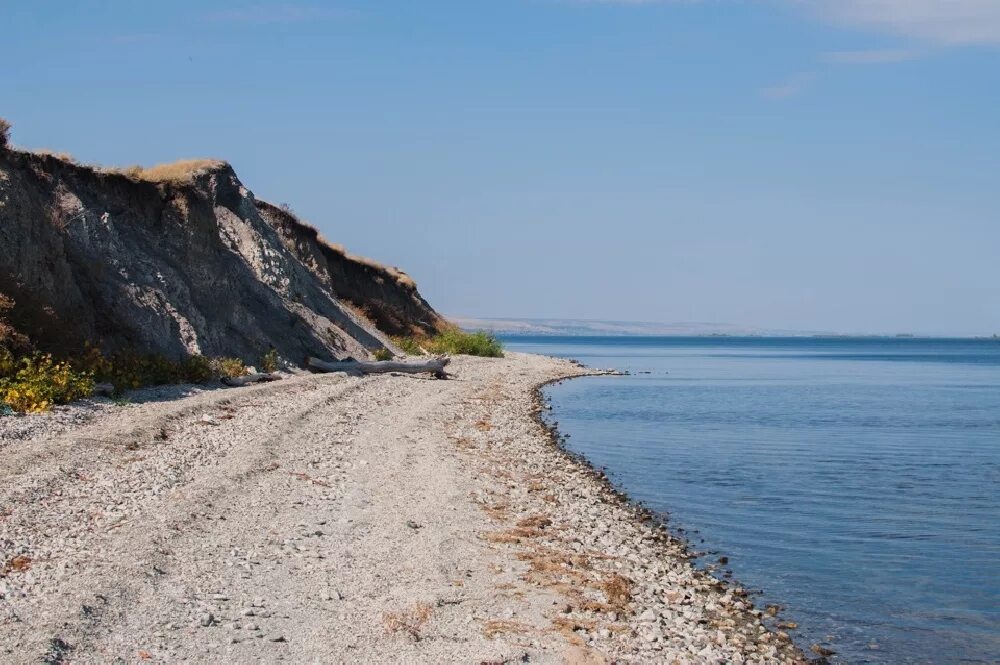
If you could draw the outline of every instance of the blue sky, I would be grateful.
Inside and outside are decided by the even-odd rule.
[[[206,156],[228,159],[257,197],[290,205],[337,243],[410,271],[431,303],[451,315],[727,322],[761,327],[852,332],[1000,333],[1000,0],[495,0],[308,3],[41,1],[4,3],[0,114],[13,122],[16,145],[68,151],[84,161],[116,166]]]

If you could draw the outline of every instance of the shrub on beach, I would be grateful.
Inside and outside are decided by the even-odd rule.
[[[92,396],[96,383],[110,383],[117,394],[140,387],[184,383],[203,384],[222,377],[236,377],[246,375],[247,369],[243,361],[237,358],[212,358],[196,355],[177,361],[156,355],[127,352],[106,356],[94,347],[89,347],[81,354],[70,360],[56,360],[50,355],[37,354],[17,357],[6,347],[0,345],[0,403],[5,404],[15,411],[38,412],[47,410],[52,406]]]
[[[212,365],[215,375],[222,378],[233,378],[243,376],[247,374],[247,369],[243,361],[237,358],[217,358],[212,361]]]
[[[123,352],[108,356],[103,355],[97,348],[89,347],[86,352],[75,361],[76,365],[92,373],[97,381],[113,384],[116,392],[148,386],[182,383],[201,384],[222,377],[234,377],[246,374],[246,367],[242,360],[234,358],[209,358],[195,354],[177,362],[156,354],[140,354],[132,352]]]
[[[280,367],[281,364],[279,355],[276,349],[272,348],[262,356],[260,363],[261,367],[261,371],[269,373],[277,371]]]
[[[62,404],[89,396],[93,393],[94,381],[92,374],[75,370],[68,362],[60,362],[53,359],[51,355],[34,355],[15,361],[8,351],[2,350],[0,356],[0,400],[15,410],[34,413],[45,411],[55,404]]]
[[[393,339],[394,344],[408,354],[417,355],[424,351],[434,354],[466,355],[486,357],[503,357],[502,343],[491,333],[480,331],[469,333],[455,327],[450,328],[435,336],[429,337],[402,337]]]
[[[211,360],[201,355],[193,355],[181,361],[180,365],[182,381],[186,383],[199,384],[210,382],[213,378],[214,374]]]

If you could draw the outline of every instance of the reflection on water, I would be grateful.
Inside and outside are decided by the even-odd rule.
[[[765,591],[762,601],[785,605],[787,617],[799,623],[798,643],[827,642],[844,662],[1000,662],[1000,343],[987,340],[882,340],[723,338],[517,338],[505,339],[508,348],[577,358],[591,365],[629,370],[633,376],[574,380],[548,389],[560,430],[571,435],[568,446],[601,467],[634,498],[670,515],[671,526],[683,529],[696,548],[728,555],[728,567],[742,583]]]

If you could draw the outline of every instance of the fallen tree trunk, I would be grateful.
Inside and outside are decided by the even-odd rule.
[[[224,377],[220,380],[223,384],[232,387],[238,387],[260,382],[267,382],[281,380],[282,376],[276,373],[260,373],[252,374],[240,377]]]
[[[440,357],[418,362],[380,361],[360,361],[354,360],[335,362],[329,362],[310,357],[306,362],[310,368],[325,372],[343,372],[355,375],[395,372],[412,374],[421,373],[432,373],[438,378],[446,378],[445,367],[451,360],[447,357]]]

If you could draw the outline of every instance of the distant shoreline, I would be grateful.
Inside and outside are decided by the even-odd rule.
[[[549,319],[479,318],[455,316],[450,319],[467,330],[481,330],[504,336],[582,336],[619,337],[707,337],[801,338],[864,339],[1000,339],[1000,334],[986,331],[957,334],[934,334],[908,331],[861,333],[850,333],[821,330],[770,329],[721,323],[667,323],[601,320]]]

